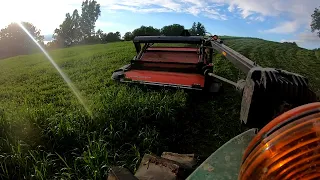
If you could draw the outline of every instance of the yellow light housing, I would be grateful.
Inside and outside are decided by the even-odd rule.
[[[244,154],[240,172],[239,175],[239,180],[262,180],[266,179],[279,180],[308,179],[320,179],[320,102],[300,106],[283,114],[276,118],[263,128],[259,132],[256,137],[252,140]]]

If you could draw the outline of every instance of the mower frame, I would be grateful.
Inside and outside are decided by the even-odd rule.
[[[264,68],[243,55],[227,46],[215,35],[208,38],[197,36],[137,36],[133,40],[137,55],[131,60],[129,64],[113,72],[112,79],[120,82],[129,83],[134,83],[148,85],[205,91],[210,93],[219,92],[222,82],[236,87],[240,92],[242,96],[240,119],[243,123],[250,127],[259,128],[265,125],[276,116],[289,109],[308,103],[317,101],[316,95],[309,87],[307,78],[297,74],[282,70],[273,68]],[[215,51],[223,54],[223,56],[246,75],[246,79],[240,79],[237,83],[213,73],[213,56]],[[173,47],[165,49],[165,47],[159,47],[152,50],[154,43],[184,43],[197,45],[197,50],[178,47]],[[145,60],[144,57],[152,51],[156,51],[161,59],[151,58],[153,60]],[[161,56],[161,52],[168,52],[166,56],[171,56],[168,62]],[[189,53],[197,53],[198,58],[193,54],[191,59],[187,56],[181,60],[181,57]],[[150,57],[154,55],[152,52]],[[286,108],[282,107],[286,104]]]

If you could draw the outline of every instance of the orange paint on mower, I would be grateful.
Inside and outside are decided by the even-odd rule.
[[[151,83],[157,83],[164,84],[177,85],[188,86],[192,87],[194,85],[198,85],[203,88],[204,86],[204,76],[199,74],[189,74],[185,73],[169,72],[154,71],[140,70],[132,70],[125,73],[126,77],[134,81],[141,81]]]
[[[218,92],[221,86],[221,82],[213,78],[209,78],[208,74],[213,72],[212,60],[213,58],[213,51],[205,51],[204,41],[203,37],[197,36],[173,36],[169,37],[163,36],[149,36],[151,37],[138,36],[133,39],[137,54],[132,61],[128,64],[115,71],[112,76],[112,79],[125,83],[145,84],[145,85],[186,89],[191,90],[201,90],[212,93]],[[161,46],[163,47],[155,46],[162,43],[172,44],[172,47]],[[188,45],[190,47],[174,47],[175,45],[180,43],[184,46]]]
[[[141,58],[142,61],[162,62],[168,62],[185,63],[192,63],[197,64],[199,60],[199,58],[196,52],[170,52],[160,51],[158,52],[146,52]]]
[[[191,73],[189,71],[191,69],[197,70],[196,69],[199,62],[198,48],[186,47],[150,47],[143,53],[140,59],[135,60],[135,63],[139,65],[125,72],[125,78],[131,80],[135,82],[151,83],[151,84],[175,86],[204,88],[205,78],[203,74]],[[169,71],[168,69],[174,69],[178,71]],[[184,70],[189,72],[184,74]],[[158,68],[156,70],[151,68]]]

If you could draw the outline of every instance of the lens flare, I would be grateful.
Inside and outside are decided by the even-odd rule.
[[[73,93],[77,98],[78,100],[82,105],[90,116],[92,116],[92,114],[90,110],[86,104],[85,103],[84,99],[81,95],[80,92],[75,86],[67,75],[63,73],[63,72],[51,57],[47,52],[34,38],[23,25],[23,24],[19,22],[17,23],[22,29],[32,40],[39,48],[43,53],[49,61],[59,73],[64,80],[67,84]]]

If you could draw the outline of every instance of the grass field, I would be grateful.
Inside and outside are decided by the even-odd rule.
[[[81,93],[93,115],[88,114],[56,71],[42,54],[15,57],[0,61],[0,179],[103,179],[111,165],[124,165],[134,172],[137,167],[144,153],[152,152],[158,154],[167,151],[182,153],[196,153],[205,158],[225,142],[245,129],[239,123],[239,113],[241,96],[231,87],[226,86],[224,93],[219,96],[209,99],[195,94],[171,90],[150,90],[146,88],[131,87],[114,83],[110,78],[112,71],[129,62],[135,54],[134,47],[130,41],[100,45],[82,46],[51,51],[52,57],[70,78]],[[320,61],[319,52],[304,49],[288,44],[283,44],[252,38],[232,38],[228,37],[225,43],[263,66],[281,68],[308,76],[313,89],[319,94],[320,86]],[[239,78],[239,71],[233,67],[222,56],[217,55],[214,69],[216,73],[235,80]]]

